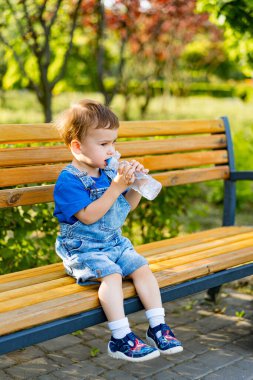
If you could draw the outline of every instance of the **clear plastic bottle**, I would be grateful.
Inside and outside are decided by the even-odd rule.
[[[130,187],[134,190],[139,192],[142,196],[149,200],[154,200],[161,190],[162,186],[161,183],[156,180],[149,175],[142,172],[135,172],[135,178],[136,178],[134,182]],[[108,167],[112,169],[117,171],[119,166],[119,163],[120,153],[116,151],[114,156],[107,160],[107,163]]]

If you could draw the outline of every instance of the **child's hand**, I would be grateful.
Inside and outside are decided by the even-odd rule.
[[[135,170],[135,166],[131,165],[128,161],[123,161],[119,163],[118,173],[117,174],[113,181],[121,190],[122,193],[125,190],[134,182],[135,178],[134,174]]]
[[[132,160],[131,159],[130,164],[134,169],[134,171],[139,172],[143,172],[141,173],[147,174],[149,171],[149,169],[145,169],[143,165],[137,161],[136,160]]]

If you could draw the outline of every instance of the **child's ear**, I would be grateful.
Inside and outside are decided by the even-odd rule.
[[[80,154],[81,144],[78,140],[74,139],[75,140],[72,140],[70,144],[70,148],[73,153]]]

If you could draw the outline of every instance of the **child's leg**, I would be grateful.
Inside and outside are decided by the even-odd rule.
[[[166,325],[164,317],[164,309],[162,306],[160,291],[157,281],[150,269],[146,264],[133,272],[130,276],[133,280],[137,292],[146,311],[146,315],[149,321],[150,326],[147,332],[146,338],[150,344],[158,348],[161,353],[168,354],[172,354],[183,351],[183,348],[181,342],[177,340],[168,325]]]
[[[117,273],[106,276],[101,279],[101,284],[98,293],[101,305],[105,313],[108,320],[108,326],[111,332],[113,337],[117,339],[121,339],[131,332],[129,325],[128,318],[125,317],[123,302],[122,280],[122,276]]]
[[[160,291],[157,281],[150,269],[146,264],[132,273],[130,276],[133,280],[137,293],[139,296],[143,305],[146,310],[146,315],[148,320],[151,327],[154,327],[161,324],[161,323],[165,323],[164,315],[164,309],[162,306]]]
[[[99,297],[101,304],[109,322],[108,321],[108,326],[112,333],[111,339],[108,345],[108,354],[114,358],[137,362],[149,360],[159,356],[159,351],[147,345],[132,333],[129,327],[128,318],[125,317],[123,301],[122,278],[120,274],[113,274],[102,278],[101,284],[99,290]]]
[[[125,318],[125,315],[123,303],[122,278],[121,274],[115,273],[102,278],[100,287],[98,292],[99,300],[109,322],[119,320]]]
[[[157,308],[162,308],[162,303],[161,299],[160,290],[156,279],[153,274],[148,265],[144,265],[128,276],[132,279],[138,295],[140,298],[143,305],[146,310]]]

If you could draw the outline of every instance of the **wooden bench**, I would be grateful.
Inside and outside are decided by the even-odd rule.
[[[131,137],[132,141],[119,141],[116,146],[124,158],[136,157],[165,186],[171,186],[215,180],[224,180],[224,214],[222,227],[138,246],[136,250],[147,258],[160,286],[163,302],[169,301],[220,285],[227,282],[253,274],[253,227],[234,226],[235,204],[235,184],[237,180],[253,179],[253,172],[235,172],[233,150],[228,120],[222,118],[213,120],[169,121],[148,121],[122,122],[119,135],[123,139]],[[72,278],[66,275],[61,263],[54,264],[0,276],[0,353],[5,353],[72,332],[105,321],[105,317],[97,298],[97,284],[86,287],[78,286]],[[70,151],[61,143],[57,132],[49,123],[36,125],[0,125],[0,172],[0,207],[5,208],[47,202],[51,202],[53,198],[53,184],[62,168],[71,160]],[[140,310],[142,306],[130,281],[123,281],[126,314]],[[44,142],[58,142],[54,147]],[[22,147],[14,147],[18,143],[23,143]]]

